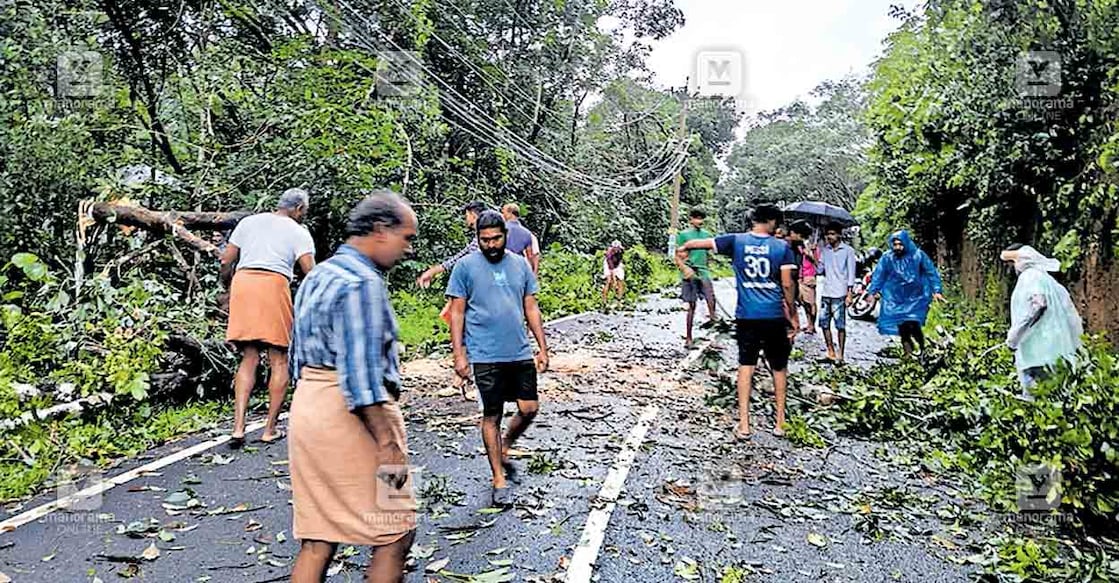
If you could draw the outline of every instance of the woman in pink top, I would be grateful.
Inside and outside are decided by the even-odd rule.
[[[819,250],[816,245],[808,242],[812,232],[811,226],[804,222],[796,222],[791,227],[791,239],[794,239],[796,244],[802,245],[801,260],[799,267],[799,301],[805,311],[807,323],[804,330],[808,334],[815,334],[816,308],[816,279],[819,262]]]

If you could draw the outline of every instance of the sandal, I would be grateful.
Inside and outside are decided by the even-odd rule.
[[[270,439],[266,439],[262,436],[260,440],[263,443],[268,444],[276,442],[281,440],[286,437],[286,433],[282,430],[276,430],[274,436]]]
[[[244,436],[236,437],[231,436],[228,441],[229,448],[234,450],[238,450],[242,448],[245,444],[245,440]]]
[[[492,506],[496,508],[511,508],[514,504],[514,496],[513,489],[508,486],[504,488],[492,488]]]

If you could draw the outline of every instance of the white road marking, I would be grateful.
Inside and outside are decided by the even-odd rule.
[[[642,412],[637,423],[630,432],[623,448],[606,478],[596,500],[603,507],[594,509],[590,512],[578,544],[573,554],[565,579],[567,583],[588,583],[591,579],[595,562],[602,545],[608,524],[629,471],[652,422],[659,413],[659,406],[650,404]]]
[[[545,322],[543,326],[550,326],[557,325],[564,322],[575,319],[592,314],[598,313],[594,311],[586,312],[568,315],[557,319]]]
[[[0,534],[10,532],[22,526],[46,516],[57,510],[66,508],[78,501],[98,495],[115,487],[131,481],[147,473],[155,471],[213,448],[230,440],[229,434],[193,446],[105,480],[77,492],[39,506],[8,519],[0,523]],[[246,436],[265,427],[265,421],[257,421],[246,426]],[[280,416],[281,421],[289,416],[285,413]]]

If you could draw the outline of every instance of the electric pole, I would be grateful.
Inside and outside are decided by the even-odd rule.
[[[683,170],[686,165],[687,150],[684,141],[689,98],[689,90],[690,76],[685,83],[677,136],[678,147],[683,147],[685,155],[684,162],[676,174],[674,181],[673,194],[670,204],[670,217],[668,251],[670,258],[675,252],[678,227],[680,195],[683,177]]]

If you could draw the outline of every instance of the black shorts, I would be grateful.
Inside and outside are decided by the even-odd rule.
[[[701,278],[698,275],[690,279],[686,279],[682,281],[681,295],[684,302],[689,303],[695,303],[699,297],[708,298],[714,298],[713,285],[711,280],[707,278]]]
[[[500,415],[504,412],[504,403],[520,400],[538,401],[536,366],[533,359],[515,362],[501,363],[479,363],[473,365],[474,378],[479,394],[479,400],[484,417]]]
[[[785,318],[779,319],[753,320],[736,319],[736,337],[738,346],[740,366],[756,366],[760,352],[764,351],[767,360],[774,371],[782,371],[787,369],[792,347],[788,337],[789,323]]]

